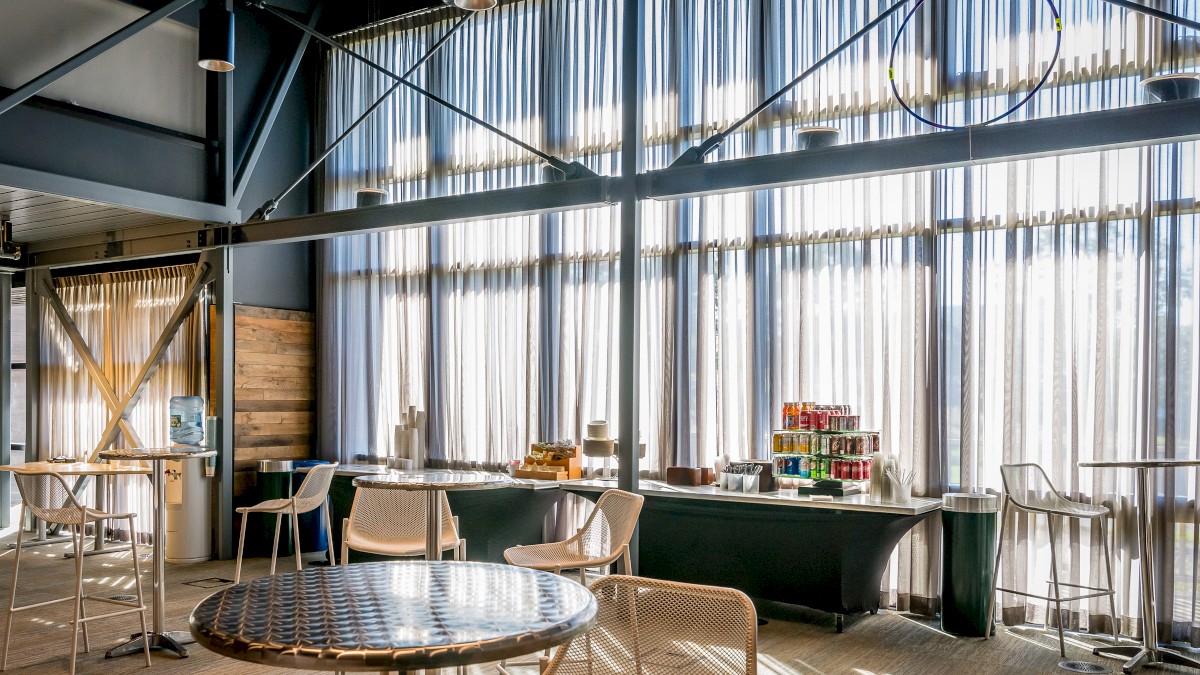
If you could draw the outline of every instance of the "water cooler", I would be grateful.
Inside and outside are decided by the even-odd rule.
[[[172,563],[189,563],[205,561],[211,559],[211,479],[208,475],[206,457],[164,462],[166,520],[165,561]],[[201,397],[173,397],[170,402],[170,414],[171,440],[173,444],[200,446],[204,445],[204,403]]]
[[[206,473],[206,460],[202,458],[163,462],[166,473],[165,493],[166,515],[165,560],[171,563],[188,563],[206,561],[211,558],[211,480]]]

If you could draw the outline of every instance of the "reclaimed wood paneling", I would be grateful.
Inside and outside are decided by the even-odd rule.
[[[257,461],[263,459],[306,459],[312,456],[315,430],[315,325],[312,313],[235,305],[234,398],[234,440],[235,494],[239,495],[253,488]]]

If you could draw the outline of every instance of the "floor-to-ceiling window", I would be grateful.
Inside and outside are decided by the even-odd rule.
[[[644,468],[652,474],[669,464],[709,465],[717,455],[762,456],[783,400],[849,402],[916,474],[926,495],[956,488],[999,489],[999,464],[1024,459],[1043,463],[1060,487],[1079,498],[1112,503],[1120,520],[1128,515],[1128,477],[1076,470],[1079,459],[1156,452],[1196,456],[1195,402],[1200,386],[1193,333],[1197,163],[1195,142],[643,204],[642,432],[650,449]],[[343,455],[386,451],[401,410],[412,404],[430,411],[430,456],[451,464],[495,464],[520,455],[530,440],[581,437],[590,418],[616,419],[616,210],[599,209],[338,239],[323,247],[324,384],[331,393],[323,446]],[[1009,119],[1022,120],[1139,104],[1141,77],[1197,65],[1197,43],[1167,24],[1083,0],[1063,4],[1060,59],[1050,62],[1060,34],[1045,3],[926,3],[902,35],[891,73],[909,106],[943,124],[977,123],[1002,113],[1050,71],[1046,86]],[[538,147],[611,175],[618,135],[620,3],[609,0],[521,0],[475,16],[413,80]],[[688,147],[729,124],[880,12],[886,3],[828,0],[818,9],[779,0],[647,3],[643,106],[646,167],[663,168]],[[403,92],[332,158],[326,173],[326,207],[347,208],[360,187],[383,187],[400,200],[535,183],[543,178],[537,159],[417,95]],[[888,84],[895,20],[842,54],[720,147],[718,159],[793,150],[802,126],[834,126],[845,144],[933,131],[902,111]],[[1190,473],[1162,478],[1173,535],[1159,543],[1180,590],[1159,600],[1177,638],[1192,639],[1195,485]],[[342,35],[345,44],[400,72],[450,28],[449,10]],[[931,609],[937,592],[936,529],[931,524],[904,543],[885,590],[901,606]],[[326,135],[331,138],[388,86],[379,76],[335,53],[326,68]],[[1049,555],[1043,535],[1004,563],[1008,578],[1042,578]],[[1065,535],[1081,557],[1071,580],[1086,584],[1098,571],[1086,530]],[[1121,586],[1128,591],[1138,576],[1129,529],[1118,528]],[[1001,604],[1009,617],[1040,619],[1044,608],[1009,596]],[[1126,632],[1133,631],[1139,610],[1131,599],[1118,609]],[[1095,629],[1098,603],[1083,606],[1071,621]],[[1195,0],[1177,0],[1166,10],[1195,15]]]

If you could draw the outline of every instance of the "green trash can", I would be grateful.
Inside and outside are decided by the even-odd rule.
[[[943,496],[942,522],[943,528],[943,549],[941,603],[941,629],[952,635],[970,637],[984,637],[991,628],[991,621],[987,614],[992,583],[997,542],[997,526],[998,496],[976,493],[951,493]]]
[[[275,499],[289,498],[293,495],[292,488],[293,461],[289,460],[259,460],[257,471],[257,487],[260,501]],[[274,514],[248,514],[259,520],[258,527],[251,521],[248,531],[262,533],[257,542],[258,552],[264,556],[270,556],[278,517]],[[283,557],[293,555],[293,541],[290,515],[285,514],[280,523],[278,556]]]

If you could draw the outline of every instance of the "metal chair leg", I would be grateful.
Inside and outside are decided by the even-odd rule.
[[[295,504],[293,503],[291,516],[293,536],[295,551],[295,563],[296,571],[302,571],[302,556],[299,532],[299,526],[298,515],[295,508]]]
[[[1115,602],[1115,592],[1113,580],[1111,557],[1107,527],[1106,518],[1102,515],[1099,519],[1105,558],[1105,565],[1108,583],[1109,597],[1113,637],[1114,645],[1119,642],[1118,617]]]
[[[83,637],[84,653],[90,653],[90,639],[86,613],[85,598],[85,594],[81,593],[77,598],[79,606],[80,623]],[[82,578],[84,550],[83,534],[80,532],[78,547],[75,554],[79,562],[79,566]]]
[[[128,518],[130,537],[130,548],[133,565],[137,601],[142,610],[138,613],[140,620],[143,635],[148,635],[148,630],[146,616],[146,605],[144,597],[136,539],[136,532],[134,528],[134,519],[132,515]],[[143,640],[143,649],[147,668],[151,666],[150,640]]]
[[[990,638],[995,631],[995,617],[996,591],[998,584],[998,577],[1003,547],[1005,529],[1008,517],[1009,503],[1006,494],[1001,512],[1001,520],[993,573],[987,616],[987,625],[985,629],[985,640]]]
[[[84,556],[82,554],[82,525],[76,528],[75,546],[76,562],[75,597],[73,619],[71,623],[72,635],[72,642],[70,654],[70,664],[69,671],[70,675],[74,675],[76,667],[76,660],[78,652],[78,642],[80,626],[80,606],[79,599],[82,595],[82,589],[83,571],[82,564]]]
[[[1060,647],[1060,655],[1065,658],[1065,642],[1063,632],[1063,624],[1061,604],[1061,590],[1059,584],[1057,569],[1055,534],[1053,521],[1054,517],[1047,514],[1048,529],[1050,542],[1051,560],[1051,574],[1054,591],[1055,615],[1056,615],[1058,631],[1058,639]]]
[[[15,608],[15,597],[23,540],[23,525],[26,514],[26,507],[22,505],[20,516],[17,522],[17,535],[14,565],[10,588],[8,608],[6,614],[6,625],[4,641],[0,655],[0,672],[6,669],[8,651],[11,640],[11,634],[13,619],[13,612]]]
[[[239,544],[235,569],[235,584],[240,583],[240,576],[242,568],[244,553],[244,547],[247,524],[250,513],[245,511],[242,515],[241,530],[239,540]]]
[[[270,572],[272,576],[275,574],[279,539],[279,534],[282,524],[282,512],[276,514],[276,524],[274,536]]]
[[[328,563],[331,567],[336,565],[330,513],[331,513],[331,505],[328,496],[322,507],[324,515],[327,544],[327,551]]]

